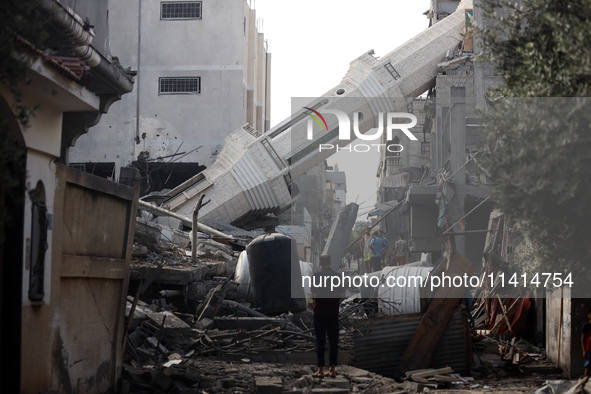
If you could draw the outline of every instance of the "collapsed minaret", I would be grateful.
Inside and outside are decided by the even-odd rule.
[[[233,132],[227,137],[215,163],[206,169],[169,192],[163,206],[182,215],[190,217],[199,198],[203,194],[211,201],[199,211],[199,221],[228,223],[241,226],[248,220],[268,214],[278,214],[290,207],[293,201],[292,180],[321,163],[336,151],[328,149],[319,149],[320,144],[331,145],[339,138],[339,123],[336,116],[324,116],[326,129],[308,139],[308,125],[310,117],[304,113],[296,113],[264,134],[247,125]],[[370,51],[351,62],[349,70],[340,84],[312,102],[303,105],[311,110],[327,114],[335,110],[345,113],[359,113],[358,129],[363,133],[375,127],[379,122],[378,117],[385,113],[404,112],[413,99],[434,86],[437,73],[437,66],[448,54],[456,49],[461,41],[465,25],[465,10],[472,7],[472,0],[462,0],[455,12],[379,59]]]

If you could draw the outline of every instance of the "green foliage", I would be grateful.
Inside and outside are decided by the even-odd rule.
[[[40,5],[40,0],[21,0],[17,1],[0,1],[0,44],[0,75],[2,83],[4,83],[14,86],[19,82],[27,79],[29,71],[29,65],[19,54],[23,52],[23,47],[15,38],[19,36],[38,48],[42,48],[42,44],[47,37],[45,27],[48,16]]]
[[[512,97],[577,97],[588,96],[591,91],[591,48],[588,44],[591,39],[591,0],[574,0],[566,2],[553,0],[482,0],[481,3],[487,23],[484,29],[477,29],[478,35],[482,38],[485,57],[495,62],[498,72],[505,80],[504,95]]]
[[[0,83],[8,86],[15,100],[14,111],[20,124],[28,128],[30,124],[30,120],[38,106],[27,106],[22,103],[20,93],[16,86],[21,82],[30,83],[29,76],[31,55],[23,56],[25,46],[17,37],[26,41],[36,48],[43,48],[43,44],[48,36],[46,29],[48,15],[40,5],[40,0],[22,0],[18,1],[6,1],[0,2]]]
[[[586,98],[591,92],[591,48],[587,43],[591,42],[591,0],[560,2],[553,0],[522,0],[518,6],[514,1],[500,0],[482,0],[489,24],[477,32],[483,39],[486,59],[494,61],[498,72],[504,78],[504,85],[498,92],[506,98],[484,115],[489,153],[487,164],[495,191],[495,202],[508,216],[521,223],[532,244],[539,264],[537,269],[548,272],[573,272],[586,275],[589,270],[587,260],[591,254],[591,124],[591,99]]]

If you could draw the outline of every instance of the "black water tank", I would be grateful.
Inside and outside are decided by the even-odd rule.
[[[296,284],[301,283],[301,272],[296,243],[293,238],[279,233],[263,234],[255,239],[246,247],[249,266],[251,288],[255,307],[265,314],[276,314],[290,311],[294,312],[306,309],[306,301],[302,286],[294,286],[294,297],[292,297],[292,277]]]

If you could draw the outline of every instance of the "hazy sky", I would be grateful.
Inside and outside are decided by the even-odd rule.
[[[371,49],[379,56],[386,54],[428,27],[428,20],[423,13],[429,9],[430,0],[367,0],[363,1],[341,0],[302,0],[295,2],[280,0],[250,0],[260,19],[259,26],[268,42],[272,56],[271,85],[271,125],[273,126],[291,115],[291,97],[318,97],[339,84],[347,71],[350,62]],[[328,162],[332,165],[337,164],[339,169],[347,173],[347,201],[361,204],[360,213],[368,210],[362,208],[374,205],[377,186],[378,153],[367,153],[361,161],[356,154],[356,161],[340,153],[331,157]]]

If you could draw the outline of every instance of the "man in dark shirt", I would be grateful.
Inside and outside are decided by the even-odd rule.
[[[335,368],[337,362],[339,329],[339,314],[340,298],[343,298],[345,294],[344,289],[339,282],[339,286],[332,288],[334,282],[329,278],[335,276],[340,279],[339,274],[331,268],[331,259],[329,255],[325,254],[320,257],[320,270],[314,276],[311,289],[314,300],[313,308],[314,314],[314,327],[316,339],[316,347],[318,371],[312,376],[317,377],[324,377],[325,351],[325,347],[326,337],[328,337],[329,345],[329,372],[325,375],[331,377],[336,377]]]
[[[587,310],[588,322],[585,323],[582,328],[581,342],[583,354],[585,360],[584,365],[584,377],[590,376],[591,368],[591,308]]]

